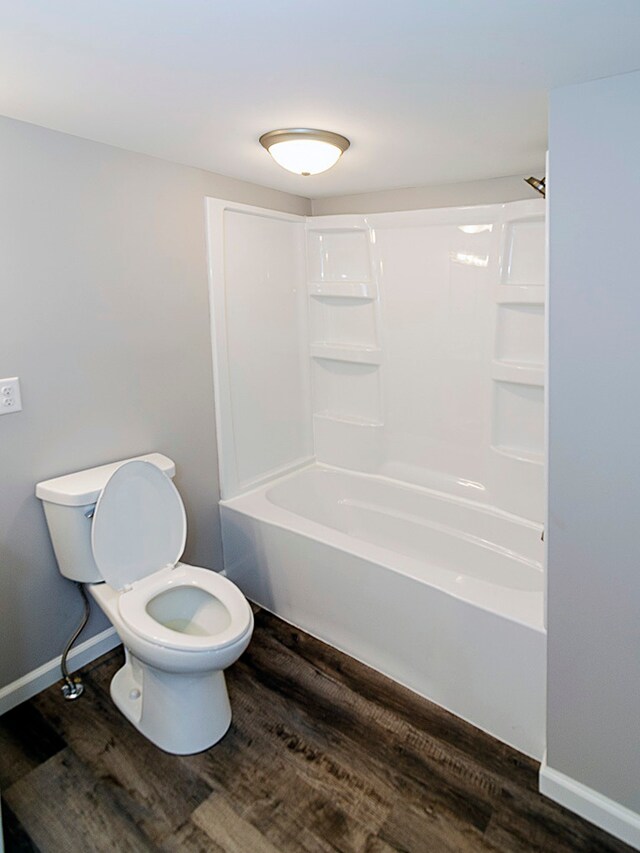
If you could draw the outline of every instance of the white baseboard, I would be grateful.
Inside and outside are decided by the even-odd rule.
[[[33,696],[61,679],[60,665],[62,656],[59,656],[23,676],[0,690],[0,715]],[[113,626],[72,648],[67,660],[69,671],[75,671],[118,645],[120,640]]]
[[[640,815],[564,774],[549,767],[545,757],[540,768],[539,789],[541,793],[640,851]]]

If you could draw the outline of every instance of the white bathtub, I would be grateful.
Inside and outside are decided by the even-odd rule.
[[[277,615],[351,655],[533,757],[541,759],[544,748],[545,647],[541,526],[478,504],[385,479],[314,465],[221,504],[226,573],[253,600]]]

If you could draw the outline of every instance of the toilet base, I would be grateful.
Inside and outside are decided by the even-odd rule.
[[[110,688],[112,700],[125,717],[147,738],[157,746],[168,753],[182,755],[200,752],[212,746],[224,736],[231,722],[231,710],[223,672],[217,671],[200,674],[164,672],[141,662],[125,648],[126,660],[124,665],[113,677]]]

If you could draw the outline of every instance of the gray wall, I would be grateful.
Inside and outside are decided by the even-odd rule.
[[[545,167],[543,163],[533,165],[526,175],[508,176],[470,182],[388,190],[355,195],[327,198],[322,198],[311,200],[313,215],[360,213],[364,214],[390,211],[423,209],[454,206],[499,203],[529,198],[539,198],[538,194],[524,182],[523,177],[533,175],[539,177],[544,175]]]
[[[549,429],[548,766],[640,813],[640,279],[635,257],[639,240],[640,206],[640,72],[556,90],[550,101],[550,425]]]
[[[24,412],[0,417],[0,688],[57,655],[81,612],[76,590],[59,576],[34,484],[42,479],[152,450],[161,450],[177,462],[177,482],[186,504],[190,529],[185,560],[209,567],[220,567],[221,553],[217,504],[217,468],[207,286],[204,196],[209,195],[303,214],[310,212],[307,200],[0,117],[0,377],[19,375],[22,387]],[[107,626],[102,614],[95,614],[85,638]]]

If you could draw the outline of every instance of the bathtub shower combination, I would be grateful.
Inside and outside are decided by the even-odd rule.
[[[538,200],[487,206],[355,216],[300,217],[208,199],[210,270],[225,572],[250,599],[530,755],[541,759],[544,748],[545,660],[543,545],[544,497],[544,201]]]

